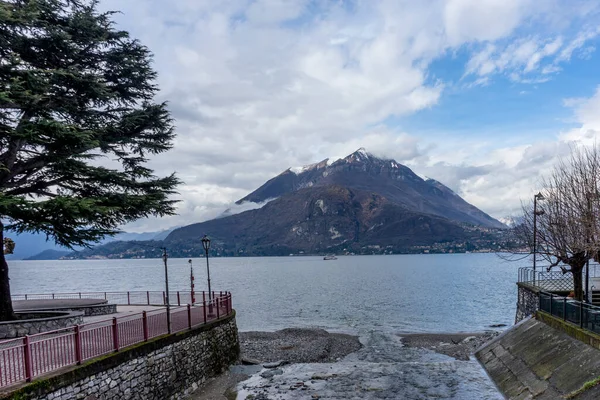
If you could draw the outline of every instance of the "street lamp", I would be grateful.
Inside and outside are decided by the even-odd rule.
[[[544,214],[544,210],[537,210],[537,202],[540,201],[545,200],[545,197],[540,192],[534,196],[533,231],[533,282],[535,286],[536,280],[536,270],[537,248],[537,216],[540,215],[540,216]]]
[[[587,215],[589,231],[587,233],[586,241],[588,245],[588,253],[590,252],[590,244],[595,224],[594,221],[594,215],[592,205],[592,201],[600,199],[600,194],[596,192],[597,193],[586,193],[587,207]],[[588,254],[586,264],[585,289],[585,297],[584,299],[587,304],[592,302],[589,283],[589,254]]]
[[[205,234],[201,240],[203,248],[204,248],[206,257],[207,271],[208,284],[209,300],[209,315],[212,316],[213,310],[212,299],[212,295],[210,279],[209,258],[210,240],[206,234]]]
[[[168,268],[167,261],[168,257],[166,248],[163,248],[163,254],[162,256],[164,264],[165,276],[165,300],[167,313],[167,329],[169,334],[171,334],[171,321],[170,306],[169,293],[168,272]]]
[[[191,293],[190,291],[191,299],[191,305],[193,306],[195,303],[195,295],[194,280],[194,276],[192,263],[192,259],[189,259],[188,262],[190,265],[190,287]]]

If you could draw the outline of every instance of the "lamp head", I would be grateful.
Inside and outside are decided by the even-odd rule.
[[[202,245],[205,251],[208,251],[210,248],[210,240],[207,235],[204,235],[202,239],[201,238]]]
[[[545,200],[545,198],[540,191],[539,193],[534,196],[537,200]]]

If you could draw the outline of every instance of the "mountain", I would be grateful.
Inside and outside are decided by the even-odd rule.
[[[14,254],[6,255],[7,260],[13,260],[24,259],[35,255],[45,250],[68,251],[68,249],[57,245],[52,241],[48,241],[44,234],[26,232],[19,234],[9,231],[5,232],[5,236],[14,240],[16,245],[14,250]]]
[[[308,187],[338,185],[352,189],[374,192],[384,197],[391,202],[404,206],[409,210],[420,213],[435,215],[456,221],[484,227],[501,229],[506,228],[504,224],[468,203],[443,184],[433,179],[423,180],[409,168],[398,163],[394,160],[376,158],[362,148],[342,159],[329,163],[329,159],[295,170],[289,169],[267,182],[256,190],[238,201],[238,203],[251,202],[257,203]]]
[[[99,257],[116,258],[159,257],[161,247],[167,247],[170,257],[190,257],[203,255],[200,239],[206,233],[212,238],[211,255],[269,255],[347,253],[364,254],[466,251],[497,249],[502,246],[506,226],[465,201],[442,183],[432,179],[423,180],[407,167],[394,161],[375,157],[361,149],[346,157],[331,163],[328,159],[299,169],[288,169],[238,201],[238,205],[265,204],[261,207],[174,229],[163,241],[133,242],[118,241],[79,253],[73,257]]]
[[[286,255],[290,253],[360,252],[363,246],[375,249],[387,248],[392,252],[406,252],[417,246],[427,246],[442,242],[452,242],[458,238],[477,241],[486,234],[478,229],[461,225],[442,217],[415,212],[402,205],[394,203],[376,193],[334,185],[303,188],[283,195],[261,208],[232,216],[191,225],[174,230],[164,241],[166,247],[189,250],[191,254],[198,250],[200,244],[196,238],[196,245],[189,240],[210,233],[217,250],[226,254],[267,255]]]
[[[8,231],[5,236],[12,238],[16,244],[14,254],[5,256],[8,260],[31,259],[56,259],[61,258],[37,258],[41,253],[43,257],[49,257],[55,253],[45,251],[62,252],[69,255],[72,251],[64,247],[57,245],[52,240],[47,240],[44,234],[27,232],[19,234]],[[101,241],[95,247],[115,241],[132,241],[163,240],[173,229],[159,231],[139,233],[122,232],[110,237],[106,237]],[[83,250],[83,249],[77,247],[76,251]]]
[[[35,255],[25,258],[25,260],[57,260],[70,254],[72,252],[70,251],[60,250],[56,250],[48,249],[50,250],[45,250]]]

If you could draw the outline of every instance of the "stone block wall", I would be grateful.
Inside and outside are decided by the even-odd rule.
[[[518,299],[516,311],[515,323],[517,323],[529,316],[535,314],[539,307],[539,299],[537,290],[536,290],[526,285],[518,283]]]
[[[52,312],[32,311],[30,312],[19,312],[15,313],[18,319],[13,321],[0,322],[0,339],[8,339],[41,333],[68,327],[83,323],[83,312],[72,312],[68,311],[62,312]]]
[[[117,304],[103,304],[101,305],[97,305],[82,307],[74,307],[65,309],[71,311],[79,311],[83,312],[85,316],[89,316],[106,315],[113,314],[117,312]]]
[[[127,349],[110,356],[73,369],[67,373],[30,384],[12,393],[13,399],[58,400],[76,399],[95,400],[121,400],[137,399],[152,400],[181,399],[199,387],[208,379],[221,373],[239,358],[239,345],[235,314],[234,314],[193,330],[163,337],[150,342]]]

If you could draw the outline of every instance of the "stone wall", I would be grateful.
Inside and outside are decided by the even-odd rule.
[[[108,357],[87,363],[83,366],[74,368],[65,373],[32,383],[12,393],[8,398],[16,399],[55,400],[80,399],[93,400],[97,399],[110,400],[146,399],[150,400],[181,399],[204,383],[208,378],[218,375],[239,358],[239,344],[235,313],[190,331],[163,337],[144,344],[125,349]]]
[[[62,312],[54,312],[32,311],[30,312],[16,312],[17,320],[4,322],[0,322],[0,339],[7,339],[26,336],[73,326],[79,324],[83,323],[83,312],[72,312],[68,311]]]
[[[574,400],[596,400],[600,398],[600,385],[589,385],[600,376],[600,350],[585,343],[565,333],[564,327],[557,329],[540,320],[527,318],[518,324],[510,328],[478,350],[475,355],[502,393],[509,399],[523,399],[552,400],[570,398]],[[544,319],[554,319],[556,324],[571,325],[574,330],[579,328],[547,314]],[[590,336],[595,336],[593,333],[581,333]],[[538,317],[544,313],[538,311]]]
[[[117,304],[101,304],[103,305],[98,305],[82,307],[77,307],[67,308],[64,310],[73,311],[79,311],[83,312],[85,316],[91,316],[104,315],[113,314],[117,312]]]
[[[535,314],[539,307],[539,300],[538,293],[536,289],[526,284],[518,283],[518,299],[517,303],[516,312],[515,323],[517,323],[529,316]]]

